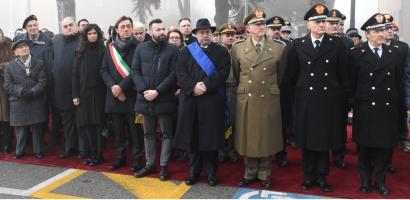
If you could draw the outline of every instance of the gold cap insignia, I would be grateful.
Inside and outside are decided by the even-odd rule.
[[[280,24],[280,20],[279,19],[275,19],[273,23],[276,24]]]
[[[319,13],[320,15],[324,13],[325,7],[323,5],[319,4],[315,7],[315,9],[318,15]]]
[[[255,12],[255,16],[258,18],[263,18],[263,11],[261,9],[257,9]]]

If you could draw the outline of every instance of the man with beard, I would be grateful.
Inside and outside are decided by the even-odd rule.
[[[136,95],[135,88],[132,79],[130,67],[132,63],[135,50],[137,46],[138,42],[132,35],[133,23],[131,17],[122,16],[117,21],[115,25],[115,30],[117,33],[115,41],[109,44],[106,50],[100,72],[105,84],[107,87],[105,108],[105,112],[111,114],[112,118],[115,138],[116,154],[116,159],[112,164],[110,168],[111,170],[115,170],[126,165],[126,151],[128,144],[125,131],[127,129],[129,134],[132,148],[133,162],[131,170],[135,172],[141,169],[141,158],[143,154],[143,134],[141,126],[135,124],[135,115],[133,108],[135,103]]]
[[[156,171],[155,163],[156,159],[157,142],[156,135],[157,125],[160,125],[162,136],[162,145],[160,157],[160,181],[166,181],[169,177],[167,168],[171,153],[173,133],[173,115],[176,111],[176,104],[177,100],[174,94],[176,91],[176,81],[175,70],[179,52],[178,48],[174,45],[167,43],[167,39],[165,33],[165,25],[161,19],[154,19],[149,24],[149,29],[152,40],[144,43],[138,46],[135,52],[132,65],[132,78],[134,83],[137,87],[137,100],[135,106],[135,112],[143,114],[146,157],[146,166],[135,174],[136,177],[144,177]]]
[[[179,29],[183,35],[184,38],[183,43],[184,41],[184,46],[186,46],[190,44],[195,41],[196,41],[196,38],[192,35],[192,31],[191,20],[188,18],[181,18],[179,21]]]
[[[278,16],[274,16],[266,21],[266,25],[267,29],[266,30],[266,34],[268,37],[268,38],[273,40],[274,39],[280,40],[281,38],[280,34],[280,30],[282,26],[284,23],[284,19]]]
[[[229,73],[229,68],[231,64],[229,52],[222,46],[212,43],[212,33],[217,29],[211,25],[208,19],[199,19],[193,32],[198,37],[198,42],[192,43],[182,50],[176,70],[177,77],[181,87],[181,91],[179,97],[179,108],[177,129],[175,139],[175,147],[186,150],[189,154],[189,177],[184,181],[188,185],[194,185],[200,174],[202,160],[208,176],[208,185],[213,186],[217,184],[216,176],[218,161],[218,150],[222,148],[224,143],[225,121],[224,111],[225,87],[225,82]]]

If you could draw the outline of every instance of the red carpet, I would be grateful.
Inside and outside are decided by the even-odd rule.
[[[347,170],[340,170],[331,165],[328,181],[333,187],[334,192],[324,193],[317,188],[307,191],[301,190],[300,184],[303,179],[303,175],[301,157],[301,151],[297,149],[288,148],[288,159],[289,165],[285,168],[279,168],[275,165],[273,166],[272,177],[273,186],[272,190],[277,191],[315,195],[344,198],[383,198],[374,190],[369,194],[363,194],[358,191],[360,184],[360,180],[358,172],[357,157],[355,151],[355,143],[351,142],[348,145],[348,152],[346,158],[348,165]],[[82,165],[83,161],[75,157],[63,160],[59,159],[58,155],[62,152],[62,148],[51,152],[47,151],[43,160],[39,160],[29,154],[18,161],[12,159],[13,154],[6,155],[2,154],[0,160],[20,163],[24,163],[45,165],[61,167],[110,172],[109,167],[115,157],[115,151],[110,140],[104,155],[106,163],[97,167],[90,167]],[[388,174],[387,179],[387,186],[389,187],[391,194],[388,198],[410,198],[410,190],[407,182],[410,178],[410,163],[409,154],[396,149],[394,153],[394,159],[393,163],[397,170],[397,174]],[[227,163],[221,164],[218,171],[219,184],[236,187],[238,181],[243,175],[243,164],[241,160],[238,164]],[[171,179],[182,180],[187,176],[188,168],[188,164],[175,161],[171,161],[169,168]],[[132,174],[129,170],[129,166],[114,172],[126,174]],[[258,182],[250,186],[252,188],[260,189]],[[206,182],[206,176],[202,176],[201,180]],[[132,161],[128,160],[128,166]],[[352,129],[349,127],[349,134]],[[157,177],[158,173],[152,176]],[[29,153],[30,147],[27,149]]]

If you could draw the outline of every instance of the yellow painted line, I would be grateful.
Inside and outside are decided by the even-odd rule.
[[[177,185],[170,181],[161,181],[157,178],[135,178],[134,176],[117,174],[111,173],[102,173],[106,176],[127,190],[134,195],[139,198],[148,199],[178,199],[182,197],[182,196],[191,188],[183,183]]]
[[[71,195],[55,194],[50,192],[56,189],[69,182],[85,173],[87,171],[81,170],[75,170],[74,172],[55,181],[41,189],[31,194],[31,197],[46,199],[84,199],[83,197],[69,196]]]

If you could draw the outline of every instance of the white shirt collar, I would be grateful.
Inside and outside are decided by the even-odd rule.
[[[381,56],[383,51],[382,45],[380,45],[377,47],[372,46],[368,41],[368,43],[369,47],[373,53],[375,53],[374,48],[378,48],[378,52],[377,52],[381,58]]]
[[[319,42],[321,43],[324,37],[324,33],[320,38],[314,38],[312,34],[309,36],[311,37],[311,41],[314,48],[316,46],[315,41],[317,40],[321,41]]]

